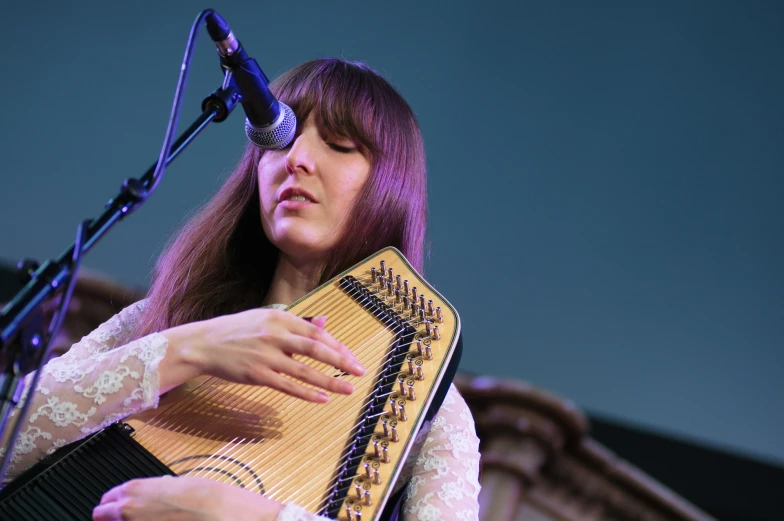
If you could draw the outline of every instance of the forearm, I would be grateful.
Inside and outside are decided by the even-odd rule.
[[[157,406],[159,393],[158,365],[166,354],[167,338],[157,334],[153,334],[112,350],[81,358],[77,349],[53,360],[43,367],[36,390],[26,390],[30,395],[29,417],[24,420],[12,457],[12,466],[7,478],[11,479],[43,457],[60,447],[81,438],[129,415]],[[18,407],[12,414],[15,419],[19,412]],[[33,376],[28,374],[27,385],[31,382]]]

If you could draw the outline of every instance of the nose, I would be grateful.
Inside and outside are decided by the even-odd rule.
[[[315,171],[315,150],[310,141],[310,137],[304,133],[297,136],[291,146],[286,157],[286,170],[288,174],[292,174],[296,172],[307,174],[313,174]]]

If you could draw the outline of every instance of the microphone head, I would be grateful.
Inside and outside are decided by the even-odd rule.
[[[246,134],[249,140],[256,145],[264,149],[271,150],[277,150],[286,147],[291,142],[295,135],[297,123],[295,115],[290,107],[284,103],[277,101],[280,111],[277,119],[271,124],[264,127],[259,127],[252,125],[246,117],[245,128]]]

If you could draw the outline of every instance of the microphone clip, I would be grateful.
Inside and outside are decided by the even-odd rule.
[[[213,120],[216,122],[221,122],[225,120],[233,110],[237,103],[241,101],[241,95],[232,78],[232,70],[226,69],[222,86],[214,91],[202,101],[201,107],[204,112],[209,108],[215,109],[216,114]]]

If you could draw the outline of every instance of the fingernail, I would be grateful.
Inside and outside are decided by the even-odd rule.
[[[354,363],[352,367],[355,373],[358,373],[360,377],[361,376],[365,374],[366,370],[360,363]]]
[[[323,315],[321,316],[305,317],[301,317],[306,321],[312,323],[314,323],[320,327],[322,327],[326,324],[327,318],[328,317]]]
[[[322,402],[322,403],[326,403],[329,399],[328,395],[326,393],[322,392],[318,392],[318,395]]]
[[[342,386],[341,384],[342,389],[345,394],[350,394],[354,392],[354,387],[351,383],[347,382],[343,382]]]

